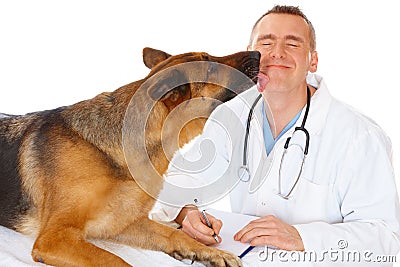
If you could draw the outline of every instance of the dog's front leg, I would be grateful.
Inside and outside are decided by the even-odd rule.
[[[155,222],[145,217],[137,220],[136,223],[131,225],[121,233],[115,237],[114,241],[141,248],[151,250],[162,251],[179,260],[188,259],[195,261],[203,262],[212,266],[219,267],[235,267],[242,266],[240,259],[236,256],[228,252],[222,251],[202,244],[191,238],[181,231],[165,225]]]
[[[61,225],[57,227],[56,225],[51,225],[42,230],[34,244],[32,252],[32,257],[34,261],[56,266],[61,267],[72,267],[74,266],[79,267],[83,266],[87,267],[110,266],[128,267],[130,265],[117,256],[86,241],[82,231],[77,228],[74,228],[67,225]]]

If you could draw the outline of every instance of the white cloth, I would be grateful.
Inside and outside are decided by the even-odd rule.
[[[274,215],[286,222],[295,226],[302,238],[306,250],[320,252],[346,244],[346,250],[370,251],[375,255],[396,255],[400,247],[400,211],[391,158],[392,153],[390,140],[377,124],[365,116],[331,96],[322,78],[311,73],[307,78],[307,82],[318,89],[311,99],[310,111],[305,127],[310,132],[310,146],[301,177],[290,199],[286,200],[278,196],[278,175],[284,143],[302,121],[304,110],[295,126],[280,138],[270,155],[266,156],[262,131],[261,109],[256,107],[251,124],[248,146],[248,154],[249,168],[252,175],[250,182],[238,182],[229,194],[232,211],[257,216]],[[210,180],[227,175],[232,179],[237,179],[237,171],[242,163],[245,128],[250,107],[258,93],[254,87],[230,101],[219,106],[213,113],[207,123],[202,134],[186,147],[183,156],[189,158],[199,156],[198,145],[205,139],[211,140],[215,145],[217,154],[206,171],[197,173],[187,173],[175,169],[171,163],[166,180],[184,187],[210,183]],[[174,219],[181,209],[158,202],[150,216],[159,220],[170,221]],[[235,128],[235,133],[225,131],[231,122],[240,122]],[[182,161],[182,156],[176,155],[172,161]],[[249,194],[249,185],[259,190]]]
[[[129,264],[136,267],[204,267],[204,264],[197,262],[191,264],[190,260],[179,261],[162,252],[139,249],[124,245],[102,241],[93,241],[94,244],[115,254],[124,259]],[[34,238],[19,233],[1,226],[0,227],[0,267],[30,267],[49,266],[44,264],[32,261],[31,252],[34,241]],[[252,251],[243,259],[242,259],[244,267],[251,267],[258,266],[259,263],[257,251]]]
[[[0,267],[18,267],[47,266],[47,265],[35,262],[31,259],[31,252],[34,241],[34,238],[24,235],[1,226],[0,227]],[[173,266],[174,267],[180,267],[191,266],[204,267],[204,265],[199,263],[190,264],[190,261],[186,262],[178,261],[163,252],[159,252],[134,248],[124,245],[101,241],[93,241],[94,244],[115,254],[121,257],[128,263],[134,266],[163,267]]]

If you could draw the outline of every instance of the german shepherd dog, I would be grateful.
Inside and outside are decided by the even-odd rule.
[[[23,233],[37,236],[32,251],[32,260],[55,266],[130,266],[119,257],[90,243],[88,239],[101,239],[150,250],[162,251],[175,258],[204,262],[213,266],[242,266],[239,258],[230,253],[205,246],[176,229],[150,220],[148,214],[156,200],[140,188],[127,166],[122,143],[122,130],[125,113],[132,97],[145,81],[164,70],[182,63],[200,61],[209,63],[214,62],[227,65],[240,71],[254,81],[257,77],[260,54],[254,51],[241,52],[223,57],[216,57],[203,53],[188,53],[172,56],[160,50],[145,48],[143,52],[143,61],[151,70],[146,78],[123,86],[112,92],[102,93],[91,99],[57,109],[20,115],[0,115],[0,224]],[[166,172],[169,163],[161,145],[161,128],[168,114],[181,103],[196,98],[212,98],[224,102],[237,95],[229,89],[230,74],[216,69],[215,74],[225,78],[223,85],[201,82],[189,82],[172,89],[162,86],[149,88],[146,94],[141,94],[142,99],[149,97],[155,100],[146,125],[145,144],[149,152],[148,156],[160,175]],[[206,119],[198,118],[186,125],[179,133],[179,145],[186,143],[202,131]],[[154,180],[154,187],[160,190],[163,182],[161,176],[159,180]],[[209,114],[217,105],[209,105]],[[185,112],[184,108],[178,112]]]

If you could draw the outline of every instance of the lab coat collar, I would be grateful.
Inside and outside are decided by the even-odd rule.
[[[309,114],[306,122],[305,127],[309,132],[310,134],[317,135],[321,134],[322,130],[325,126],[329,109],[332,101],[332,97],[328,90],[323,78],[316,74],[309,74],[307,77],[307,83],[313,87],[317,88],[317,90],[311,99]],[[297,122],[296,126],[300,125],[304,116],[305,108],[303,108],[301,116]]]
[[[317,89],[311,99],[309,114],[306,122],[305,127],[310,134],[316,135],[320,134],[325,125],[328,112],[332,99],[327,87],[322,77],[316,74],[308,74],[307,79],[307,83]],[[262,115],[261,101],[255,106],[254,115],[257,119],[259,125],[257,128],[262,132]],[[305,112],[305,107],[304,107],[299,118],[295,124],[280,139],[286,139],[285,136],[291,135],[296,127],[300,126],[302,122]],[[258,134],[255,136],[259,136]]]

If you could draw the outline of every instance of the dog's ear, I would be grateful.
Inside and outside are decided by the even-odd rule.
[[[171,55],[167,53],[160,50],[155,49],[147,47],[146,46],[143,50],[143,61],[146,66],[151,69],[152,68],[159,63],[165,60],[171,56]]]

